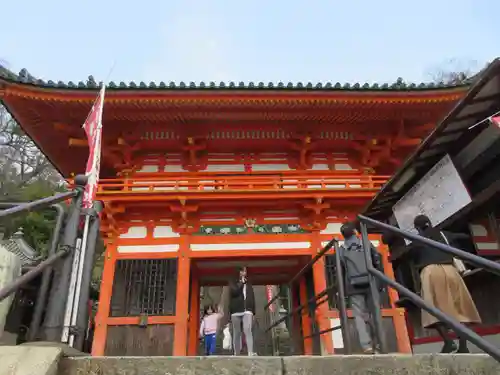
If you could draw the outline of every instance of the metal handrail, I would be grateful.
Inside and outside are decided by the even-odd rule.
[[[0,220],[4,219],[11,216],[25,212],[36,211],[55,206],[59,203],[75,197],[80,194],[79,190],[75,189],[67,192],[56,194],[52,196],[29,202],[20,202],[16,204],[12,202],[3,202],[8,208],[0,211]],[[66,247],[57,252],[53,252],[43,261],[23,275],[10,283],[0,290],[0,303],[11,294],[30,281],[45,270],[52,266],[55,262],[67,255],[72,250]],[[87,180],[84,178],[77,181],[80,183]],[[54,245],[50,248],[54,250]]]
[[[347,310],[345,300],[343,273],[338,248],[338,241],[335,237],[301,269],[287,284],[290,289],[298,279],[308,271],[309,271],[318,260],[325,256],[327,252],[333,248],[335,249],[336,269],[336,284],[328,287],[304,303],[280,318],[264,330],[266,333],[288,319],[290,319],[295,315],[300,313],[314,303],[316,308],[324,303],[328,301],[328,294],[336,288],[339,294],[339,308],[340,325],[327,329],[312,333],[304,338],[310,338],[340,329],[344,338],[344,346],[347,354],[351,352],[351,343],[349,333],[347,329]],[[264,306],[264,310],[269,309],[269,306],[279,299],[279,294],[277,294]],[[322,297],[323,299],[319,301]]]
[[[421,236],[392,226],[362,215],[358,215],[358,219],[363,223],[369,224],[380,229],[382,229],[398,235],[402,237],[437,249],[465,260],[477,266],[482,267],[491,272],[500,275],[500,264],[498,263],[456,248]]]
[[[316,306],[318,306],[326,302],[327,302],[328,298],[324,298],[323,300],[318,302],[319,299],[326,296],[332,290],[337,287],[335,285],[327,288],[310,299],[309,300],[288,313],[276,321],[264,330],[264,332],[267,332],[281,323],[290,318],[290,317],[299,313],[303,310],[308,307],[309,304],[313,303],[317,303]]]
[[[482,266],[487,270],[497,274],[500,268],[499,264],[461,250],[455,248],[400,229],[375,220],[362,215],[358,215],[361,226],[362,241],[365,247],[365,255],[367,269],[370,275],[387,285],[395,289],[401,294],[408,298],[418,307],[426,311],[441,321],[445,322],[450,327],[460,336],[464,336],[471,342],[495,359],[500,363],[500,349],[494,346],[465,325],[424,301],[422,298],[399,283],[393,280],[375,268],[369,260],[371,260],[368,254],[371,252],[366,250],[369,246],[367,224],[411,240],[427,245],[455,256],[463,258],[474,264]],[[381,316],[375,316],[375,327],[381,327]],[[382,331],[377,332],[379,343],[382,336]],[[370,279],[370,287],[375,286]]]
[[[386,276],[386,275],[374,268],[368,269],[375,277],[396,290],[401,294],[408,298],[418,307],[444,322],[452,328],[456,332],[464,336],[471,342],[488,354],[500,362],[500,349],[490,343],[465,325],[425,302],[420,296],[406,288],[399,283]]]
[[[311,269],[313,265],[327,253],[338,241],[334,238],[318,253],[300,270],[298,272],[287,284],[288,287],[292,287],[297,280],[305,273]],[[279,293],[272,298],[268,302],[264,307],[264,311],[273,303],[279,298]]]
[[[61,258],[67,255],[71,249],[67,248],[59,251],[50,256],[45,260],[40,263],[35,267],[5,287],[0,290],[0,302],[3,300],[22,286],[30,281],[42,272],[48,267],[52,265]]]
[[[43,272],[42,279],[37,295],[33,313],[27,337],[27,341],[34,341],[37,337],[48,295],[52,273],[52,267],[46,267]],[[65,206],[61,203],[57,203],[50,206],[50,208],[56,211],[56,223],[53,230],[51,238],[51,244],[48,253],[49,257],[55,253],[57,249],[65,216]],[[27,202],[0,202],[0,208],[9,208],[23,204]],[[30,270],[36,268],[31,266]]]
[[[56,195],[44,198],[30,202],[23,203],[7,209],[0,211],[0,220],[13,215],[21,213],[27,211],[33,211],[40,210],[44,208],[48,207],[60,202],[70,199],[74,197],[79,193],[74,190],[68,192],[56,194]]]

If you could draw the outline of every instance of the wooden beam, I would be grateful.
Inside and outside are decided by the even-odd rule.
[[[68,145],[71,147],[88,147],[88,143],[87,139],[79,138],[69,138],[68,141]]]
[[[67,124],[58,122],[53,124],[54,129],[58,131],[72,134],[75,133],[75,128]]]

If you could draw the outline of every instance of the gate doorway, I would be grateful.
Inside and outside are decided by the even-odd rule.
[[[276,332],[265,332],[265,328],[269,326],[271,320],[284,313],[290,309],[290,303],[282,289],[282,296],[272,317],[266,306],[271,299],[280,291],[280,286],[285,285],[310,260],[310,256],[295,255],[295,256],[233,258],[201,258],[193,259],[191,273],[190,317],[195,318],[190,321],[189,336],[189,355],[203,355],[203,343],[198,340],[199,326],[205,306],[210,305],[222,306],[224,314],[217,339],[216,355],[231,355],[233,350],[223,350],[222,345],[222,328],[230,322],[228,307],[229,295],[229,281],[237,276],[238,269],[243,266],[247,267],[248,278],[254,290],[256,306],[253,328],[254,350],[259,355],[273,355],[273,341]],[[282,348],[288,347],[288,327],[283,323],[280,332],[282,339]],[[246,346],[244,341],[242,355],[246,354]]]

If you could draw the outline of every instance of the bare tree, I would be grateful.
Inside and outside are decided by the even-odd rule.
[[[14,196],[23,188],[37,180],[42,180],[47,183],[52,183],[56,186],[61,182],[60,177],[48,160],[38,149],[32,140],[24,132],[3,106],[0,106],[0,198],[7,196]]]
[[[473,60],[449,59],[444,63],[430,69],[428,73],[433,82],[449,84],[459,84],[464,83],[478,73],[479,70],[477,61]]]

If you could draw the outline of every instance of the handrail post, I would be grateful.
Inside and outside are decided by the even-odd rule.
[[[64,321],[64,317],[67,299],[74,256],[80,221],[81,212],[82,208],[83,194],[87,180],[86,176],[80,175],[75,177],[75,190],[77,194],[73,197],[68,213],[64,231],[63,238],[61,243],[63,247],[69,250],[69,254],[60,265],[54,268],[54,274],[51,292],[45,316],[43,327],[43,336],[46,341],[60,342]]]
[[[341,330],[344,344],[345,354],[351,354],[351,340],[350,333],[348,327],[348,321],[346,304],[345,297],[345,290],[341,259],[340,260],[339,248],[338,243],[335,243],[335,254],[337,287],[339,316],[341,325]]]
[[[291,355],[295,355],[296,345],[295,339],[296,339],[294,314],[289,314],[288,325],[289,336],[290,348]],[[294,300],[293,285],[289,285],[287,288],[287,308],[288,312],[293,311],[294,307]]]
[[[320,331],[319,325],[318,324],[316,310],[317,312],[317,301],[309,300],[307,309],[310,317],[311,327],[311,335],[314,335],[314,339],[312,340],[313,344],[313,354],[317,353],[321,356],[322,350],[321,335],[317,336],[315,334]]]
[[[31,320],[30,326],[27,337],[27,341],[33,341],[37,340],[43,313],[46,303],[48,295],[52,273],[54,267],[49,267],[43,271],[41,284],[37,296],[32,319]],[[56,204],[51,207],[57,211],[56,224],[52,233],[51,244],[48,254],[49,257],[56,253],[60,238],[62,226],[63,226],[65,215],[65,210],[62,204]]]
[[[76,325],[77,329],[74,347],[82,352],[83,349],[89,314],[88,303],[94,262],[94,258],[97,242],[99,236],[100,222],[99,214],[103,208],[102,202],[97,201],[93,203],[93,208],[90,210],[91,222],[87,238],[87,248],[85,256],[82,275],[80,294],[78,304],[78,309]]]
[[[380,308],[380,297],[376,279],[370,271],[373,267],[373,263],[371,255],[371,244],[368,237],[367,227],[365,223],[361,222],[360,226],[362,239],[362,243],[365,257],[366,265],[368,273],[370,293],[371,297],[369,303],[372,308],[372,312],[371,316],[373,321],[374,331],[379,347],[379,351],[382,353],[386,353],[385,338],[382,322],[382,318]]]

